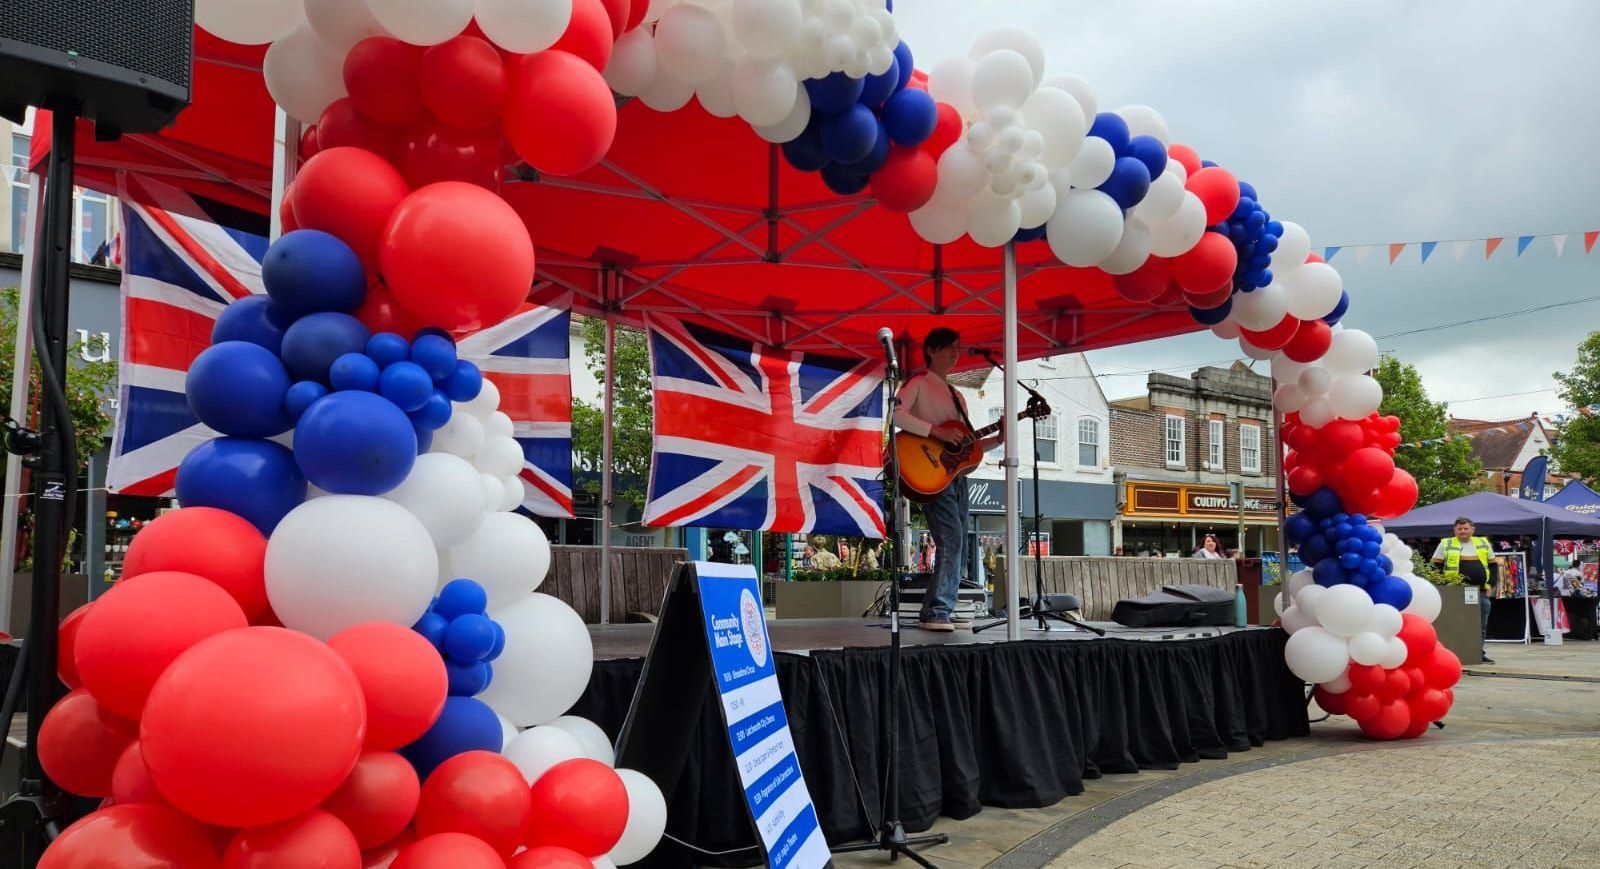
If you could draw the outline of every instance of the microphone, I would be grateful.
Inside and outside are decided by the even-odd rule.
[[[981,347],[972,347],[967,350],[969,355],[980,356],[988,358],[993,356],[994,351],[990,349]]]
[[[898,370],[898,363],[894,346],[893,336],[893,332],[889,327],[885,326],[879,329],[877,333],[877,339],[884,349],[887,359],[888,366],[892,369]]]

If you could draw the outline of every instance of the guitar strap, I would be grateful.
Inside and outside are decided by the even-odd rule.
[[[950,392],[952,400],[962,422],[967,426],[969,430],[976,430],[971,422],[965,409],[964,403],[959,395],[952,385],[946,382],[946,385]]]

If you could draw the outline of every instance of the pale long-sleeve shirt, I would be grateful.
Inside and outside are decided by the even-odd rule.
[[[895,411],[895,423],[899,428],[920,436],[927,436],[935,426],[945,422],[961,419],[966,409],[964,397],[954,390],[943,377],[930,371],[916,375],[903,384],[898,394],[899,404]]]

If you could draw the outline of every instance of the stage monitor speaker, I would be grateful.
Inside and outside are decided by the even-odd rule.
[[[96,121],[96,137],[106,141],[125,133],[155,132],[169,124],[190,101],[193,60],[194,0],[5,0],[0,18],[0,115],[20,123],[28,105],[49,107],[65,100],[76,102],[76,114]]]

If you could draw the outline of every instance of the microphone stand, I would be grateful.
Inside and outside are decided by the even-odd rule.
[[[886,415],[886,439],[884,481],[884,501],[886,509],[891,577],[889,595],[889,619],[890,641],[888,660],[888,674],[880,699],[883,709],[885,757],[884,783],[879,829],[875,840],[831,847],[831,853],[883,851],[893,863],[902,855],[921,866],[936,869],[932,863],[913,850],[913,846],[945,844],[949,836],[940,833],[908,838],[899,814],[899,712],[901,689],[901,646],[900,601],[902,578],[908,572],[901,534],[898,486],[898,465],[894,447],[894,410],[897,405],[900,371],[890,343],[885,345],[886,381],[889,397],[889,411]]]
[[[1035,572],[1035,594],[1031,605],[1024,605],[1021,617],[1036,619],[1036,631],[1050,631],[1048,620],[1052,619],[1102,637],[1105,631],[1086,624],[1060,611],[1052,609],[1044,591],[1042,567],[1042,547],[1037,539],[1042,523],[1040,488],[1038,439],[1037,429],[1039,418],[1050,413],[1048,402],[1038,391],[1019,380],[1018,384],[1029,396],[1026,407],[1032,422],[1031,430],[1032,446],[1033,526],[1030,538],[1033,549]],[[988,350],[975,348],[972,352],[983,358],[994,368],[1003,372],[1004,368]],[[1012,575],[1021,572],[1008,570],[1007,591],[1007,607],[1016,605],[1013,589]],[[1005,624],[1005,618],[972,628],[975,634]],[[1008,554],[1009,565],[1014,554]]]

